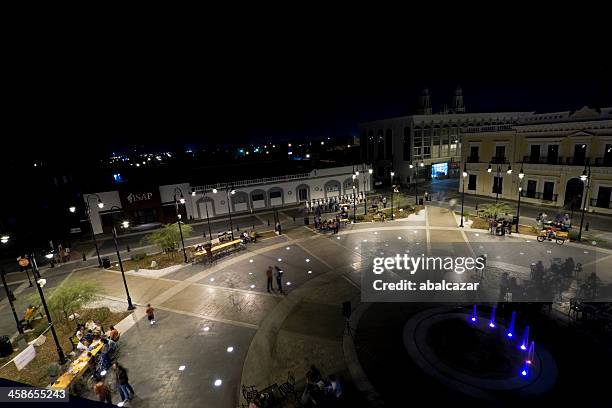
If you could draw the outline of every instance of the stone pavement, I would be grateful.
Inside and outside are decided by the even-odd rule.
[[[610,254],[581,246],[534,244],[523,237],[493,237],[480,231],[458,229],[454,216],[445,209],[427,207],[426,213],[397,221],[348,225],[337,235],[318,233],[305,226],[295,226],[282,235],[260,241],[211,265],[187,264],[163,276],[126,273],[130,294],[138,309],[116,326],[122,333],[120,362],[130,370],[130,379],[139,397],[130,404],[135,407],[188,406],[235,407],[241,404],[240,385],[254,385],[260,389],[285,380],[289,371],[294,373],[299,384],[303,383],[305,373],[313,363],[326,375],[337,373],[349,388],[356,363],[350,358],[351,340],[343,335],[345,326],[341,304],[349,299],[359,311],[361,275],[369,266],[363,260],[375,253],[419,252],[431,247],[441,251],[488,251],[494,261],[520,271],[531,257],[554,254],[562,256],[589,257],[584,251],[601,254],[592,265],[607,266],[612,260]],[[66,278],[93,281],[100,286],[100,295],[125,304],[125,289],[119,272],[90,268],[71,272],[66,271],[49,280],[50,288]],[[265,292],[265,270],[270,265],[277,265],[284,270],[283,287],[285,294]],[[157,309],[158,326],[150,328],[143,314],[147,302]],[[505,253],[499,249],[511,241],[517,253]],[[0,317],[0,328],[11,316],[5,306]],[[220,386],[213,385],[216,379],[223,381]]]

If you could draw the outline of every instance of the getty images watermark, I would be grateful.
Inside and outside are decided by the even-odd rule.
[[[362,301],[367,302],[518,302],[549,302],[582,290],[582,295],[587,296],[580,280],[595,273],[602,276],[609,272],[596,269],[595,252],[557,245],[522,243],[475,243],[471,247],[464,243],[452,242],[433,246],[425,251],[416,244],[379,242],[362,244],[361,281]]]
[[[451,273],[461,275],[467,272],[473,272],[482,271],[486,266],[486,256],[473,257],[427,256],[423,255],[415,257],[407,254],[397,254],[393,257],[374,257],[372,264],[372,271],[374,275],[381,275],[385,272],[393,273],[400,278],[392,281],[386,281],[382,278],[374,279],[372,287],[375,291],[445,291],[449,290],[468,291],[477,291],[481,282],[468,282],[459,280],[453,281],[448,281],[444,279],[440,281],[429,279],[422,281],[410,279],[401,279],[400,274],[421,275],[421,276]]]

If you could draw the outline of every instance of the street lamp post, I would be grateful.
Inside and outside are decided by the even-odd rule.
[[[359,173],[357,170],[352,176],[353,183],[352,187],[353,191],[353,223],[356,223],[356,199],[357,201],[356,190],[355,181],[357,176]]]
[[[206,202],[205,203],[206,217],[209,233],[209,237],[211,241],[212,239],[212,235],[210,221],[209,217],[208,206]],[[192,196],[196,196],[196,192],[194,188],[192,191]],[[203,198],[206,198],[206,191],[202,192]],[[204,234],[204,239],[205,237],[205,232]]]
[[[582,201],[581,215],[581,219],[579,231],[577,239],[579,243],[581,240],[581,236],[583,227],[585,212],[587,204],[588,196],[588,191],[590,183],[591,175],[591,167],[587,164],[584,169],[582,174],[580,178],[585,184],[584,193],[584,197]]]
[[[174,191],[174,195],[175,209],[177,217],[177,221],[179,228],[179,230],[184,258],[184,262],[187,263],[188,261],[186,253],[186,247],[185,249],[184,239],[182,231],[181,220],[182,216],[179,210],[179,203],[185,206],[185,199],[181,189],[177,186]],[[180,194],[180,198],[181,199],[177,200],[177,192],[181,193]]]
[[[99,209],[103,209],[104,205],[99,195],[94,193],[95,194],[89,194],[85,196],[86,213],[90,228],[93,242],[95,247],[100,269],[102,267],[102,263],[97,242],[94,231],[91,218],[90,198],[97,198],[97,205]],[[72,206],[68,208],[71,213],[76,212],[76,207]]]
[[[23,334],[23,328],[20,322],[20,320],[16,312],[13,301],[13,295],[11,291],[9,289],[6,281],[4,268],[3,267],[0,271],[1,276],[3,285],[7,296],[8,301],[10,306],[16,323],[17,329],[20,334]]]
[[[30,256],[35,277],[35,281],[40,298],[48,321],[48,325],[52,333],[53,338],[55,343],[57,352],[59,357],[59,365],[61,366],[65,364],[67,360],[61,347],[50,315],[41,285],[44,285],[46,281],[40,277],[35,257],[33,251]]]
[[[113,217],[112,229],[114,244],[118,260],[126,293],[128,305],[128,310],[132,310],[136,308],[135,307],[132,302],[129,292],[121,257],[120,252],[118,248],[116,227],[114,220],[114,215]],[[126,228],[130,225],[128,220],[122,222],[122,227]],[[121,210],[122,209],[116,206],[112,206],[110,210],[112,214],[113,209]]]
[[[465,185],[466,179],[468,175],[467,170],[467,165],[468,164],[464,163],[464,167],[462,175],[463,176],[462,183],[462,187],[461,208],[461,218],[460,227],[463,228],[464,226],[464,205]]]
[[[523,165],[521,165],[521,168],[518,175],[519,180],[518,193],[517,217],[516,228],[516,233],[520,233],[519,232],[520,208],[522,192],[522,181],[524,177],[525,173],[524,175]]]
[[[369,190],[369,177],[370,179],[373,172],[373,169],[371,168],[369,169],[368,170],[368,175],[366,175],[364,170],[363,176],[364,174],[364,183],[363,181],[364,189],[364,215],[367,215],[367,193]],[[366,185],[366,180],[367,182],[367,188]]]
[[[394,181],[395,172],[393,171],[390,172],[391,182],[391,220],[394,220],[394,183],[393,185]]]

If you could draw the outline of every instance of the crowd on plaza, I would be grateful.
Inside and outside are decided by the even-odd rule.
[[[74,361],[87,360],[87,367],[93,383],[92,390],[99,400],[108,404],[112,404],[112,390],[106,380],[108,371],[112,370],[112,382],[119,394],[122,402],[126,402],[134,397],[134,391],[129,383],[127,371],[116,359],[120,334],[114,326],[110,326],[109,331],[105,332],[101,325],[93,321],[89,321],[84,324],[79,324],[74,334],[71,338],[73,345],[72,355],[80,354]]]

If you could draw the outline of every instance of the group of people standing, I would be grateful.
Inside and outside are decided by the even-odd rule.
[[[273,284],[273,276],[275,279],[277,284],[277,288],[280,293],[284,295],[282,284],[283,270],[278,266],[269,266],[266,271],[267,283],[266,288],[267,286],[267,292],[269,293],[274,291]]]
[[[507,234],[510,235],[512,231],[511,232],[512,226],[512,221],[504,218],[500,219],[494,218],[489,219],[489,231],[491,235],[496,235],[503,236]]]

